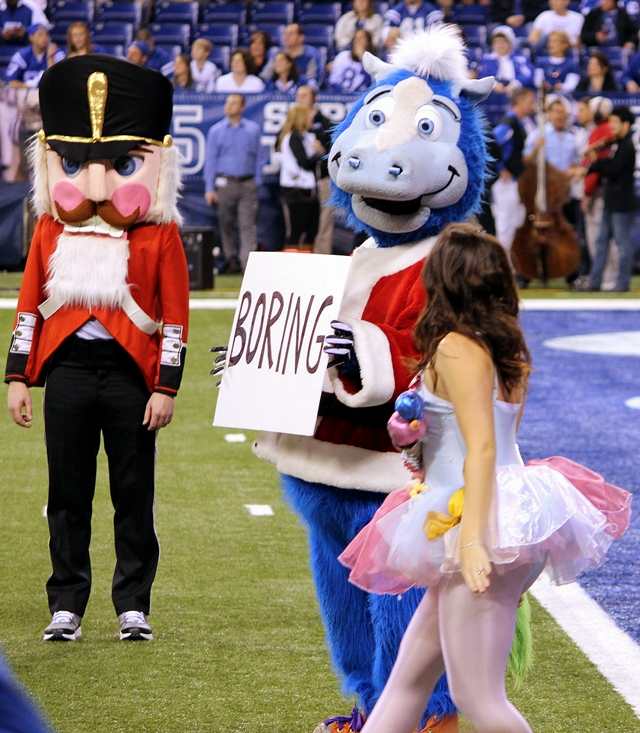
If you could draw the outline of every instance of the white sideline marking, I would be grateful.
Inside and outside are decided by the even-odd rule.
[[[250,504],[244,504],[245,507],[249,512],[252,516],[274,516],[274,511],[270,505]]]
[[[589,298],[572,300],[560,298],[556,299],[528,299],[520,301],[521,310],[532,311],[580,311],[584,310],[609,311],[631,311],[640,310],[640,299],[603,299]],[[222,310],[235,309],[238,303],[237,299],[206,298],[208,299],[190,299],[190,310]],[[17,307],[17,298],[6,298],[0,297],[0,310],[4,309],[13,310]]]
[[[48,505],[44,505],[43,509],[42,510],[42,516],[46,518],[47,516],[47,509]]]
[[[625,332],[576,335],[552,338],[544,341],[544,346],[549,348],[583,353],[627,356],[640,356],[640,331],[629,331]]]
[[[231,434],[226,434],[224,437],[225,441],[231,443],[241,443],[246,442],[246,436],[242,433],[233,433]]]
[[[560,299],[556,300],[552,299],[528,299],[520,301],[520,309],[528,311],[630,311],[640,310],[640,299],[606,299],[587,298],[583,299]]]
[[[541,576],[531,589],[534,596],[554,618],[561,627],[596,666],[640,718],[640,687],[638,680],[640,665],[640,646],[627,634],[618,627],[601,607],[576,583],[560,586],[553,586],[546,576]]]

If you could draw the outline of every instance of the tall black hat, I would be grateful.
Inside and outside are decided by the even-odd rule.
[[[169,80],[158,72],[115,57],[101,54],[88,54],[67,59],[56,63],[43,74],[39,87],[39,93],[43,127],[39,134],[40,139],[61,155],[80,163],[91,159],[114,158],[126,154],[135,147],[143,143],[169,147],[172,141],[169,133],[172,116],[173,87]]]

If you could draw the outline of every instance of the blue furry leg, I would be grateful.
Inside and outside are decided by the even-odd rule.
[[[399,645],[407,625],[424,593],[422,589],[412,589],[400,598],[396,596],[368,594],[348,582],[348,572],[336,559],[355,536],[371,519],[385,497],[380,493],[341,489],[321,484],[307,482],[288,475],[281,475],[285,497],[306,524],[309,533],[310,561],[321,612],[327,635],[327,641],[334,666],[343,678],[343,691],[347,694],[356,693],[363,710],[371,711],[387,680],[396,658]],[[425,715],[425,720],[433,714],[446,715],[456,711],[443,676],[429,702]]]

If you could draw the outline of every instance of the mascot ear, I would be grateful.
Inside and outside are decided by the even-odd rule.
[[[377,81],[380,81],[388,77],[392,72],[396,70],[392,65],[383,61],[369,52],[365,52],[362,61],[365,71]]]
[[[455,95],[467,98],[474,105],[479,103],[488,97],[492,90],[495,83],[495,78],[491,76],[472,81],[472,79],[454,82],[453,87],[453,91]]]

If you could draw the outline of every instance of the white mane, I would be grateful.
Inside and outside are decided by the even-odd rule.
[[[392,66],[410,71],[422,77],[429,77],[445,80],[455,80],[468,79],[468,65],[464,44],[456,27],[451,25],[437,23],[429,26],[424,30],[416,32],[400,40],[390,53],[389,61]]]

